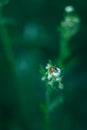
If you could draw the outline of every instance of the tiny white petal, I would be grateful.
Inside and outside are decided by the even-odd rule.
[[[52,74],[48,74],[48,79],[49,81],[52,77]]]
[[[61,72],[60,68],[57,68],[58,72],[60,73]]]
[[[52,66],[50,64],[47,64],[46,69],[48,69]]]
[[[56,68],[56,70],[54,70],[53,75],[56,77],[60,75],[61,71],[59,68]]]
[[[59,73],[57,73],[53,72],[53,74],[55,77],[59,76]]]
[[[40,79],[43,81],[47,78],[44,76]]]
[[[58,77],[57,76],[56,81],[60,81],[61,79],[62,78]]]
[[[54,84],[52,83],[54,82],[50,81],[49,80],[48,85],[52,86]]]
[[[59,83],[59,89],[63,89],[64,87],[62,83]]]

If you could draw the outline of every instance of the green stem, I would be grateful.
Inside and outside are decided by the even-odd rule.
[[[45,95],[46,101],[46,107],[45,120],[45,126],[46,130],[51,130],[50,121],[50,113],[49,109],[50,103],[50,90],[49,86],[46,86],[46,91]]]
[[[10,68],[13,70],[14,70],[15,59],[14,54],[13,55],[11,44],[12,46],[11,40],[8,33],[7,29],[5,25],[5,23],[1,23],[3,24],[0,24],[0,32],[1,38],[3,45],[2,43],[3,50],[5,54],[6,59]],[[2,14],[0,9],[0,16],[2,19]]]
[[[67,38],[61,38],[60,45],[60,53],[58,63],[60,65],[62,65],[67,57],[70,55],[70,51],[68,47],[68,45],[69,39]]]

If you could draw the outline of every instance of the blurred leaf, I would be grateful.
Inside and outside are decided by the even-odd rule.
[[[43,66],[41,65],[40,64],[40,68],[39,72],[43,75],[44,75],[46,71],[45,70]]]
[[[43,113],[46,113],[47,107],[45,103],[41,103],[40,106]]]
[[[0,0],[0,8],[4,7],[7,3],[8,5],[8,2],[11,0]]]

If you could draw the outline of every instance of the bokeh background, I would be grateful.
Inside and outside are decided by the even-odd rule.
[[[87,130],[87,79],[86,81],[87,75],[87,35],[87,4],[87,0],[60,0],[62,1],[54,0],[10,0],[2,9],[2,15],[0,15],[0,130],[44,130],[44,115],[41,109],[40,105],[45,99],[45,94],[44,84],[41,80],[41,76],[39,72],[40,64],[45,66],[49,59],[53,61],[59,57],[60,49],[60,45],[59,32],[56,30],[62,20],[65,6],[70,5],[74,6],[77,14],[79,15],[81,21],[80,28],[77,34],[70,39],[69,44],[69,48],[72,52],[70,57],[67,57],[67,59],[64,63],[64,76],[63,81],[64,85],[64,89],[63,91],[65,99],[63,103],[58,107],[55,110],[51,115],[51,125],[52,130]],[[72,67],[71,62],[75,59],[76,63]],[[3,30],[3,26],[5,23],[4,32]],[[9,36],[10,40],[5,36]],[[8,44],[3,44],[6,42]],[[14,65],[14,67],[11,66]]]

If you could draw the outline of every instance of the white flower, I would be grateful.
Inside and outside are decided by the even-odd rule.
[[[53,75],[56,77],[60,76],[61,70],[60,69],[56,67],[54,70]]]
[[[47,77],[49,81],[51,79],[53,75],[50,73],[49,72]]]
[[[74,7],[72,6],[66,6],[65,9],[66,12],[69,13],[73,12],[74,11]]]
[[[51,65],[49,64],[47,64],[46,69],[50,69],[51,67]]]

